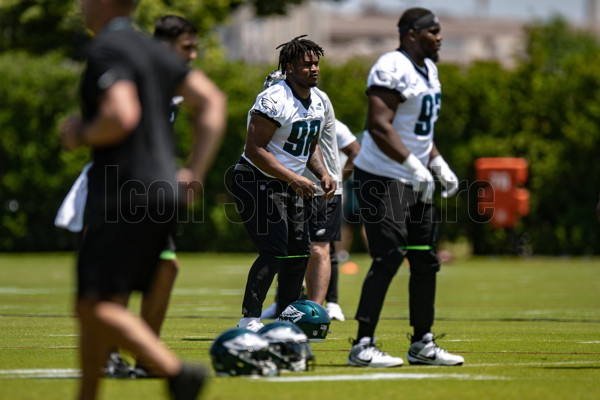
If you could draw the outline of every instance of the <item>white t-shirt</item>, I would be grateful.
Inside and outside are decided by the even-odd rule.
[[[325,93],[316,88],[311,88],[310,102],[295,97],[290,87],[283,81],[266,89],[258,95],[255,103],[248,113],[248,124],[252,114],[257,113],[273,121],[278,126],[271,140],[265,148],[285,167],[297,174],[301,175],[305,169],[309,154],[311,143],[314,137],[322,131],[327,110],[327,97]],[[244,152],[243,157],[252,164]],[[272,176],[262,171],[267,176]]]
[[[398,104],[392,124],[398,135],[408,150],[420,160],[424,166],[428,165],[431,151],[433,146],[434,128],[441,104],[441,86],[436,65],[432,60],[426,58],[427,76],[423,75],[406,55],[400,51],[393,51],[382,55],[372,67],[368,77],[367,84],[368,89],[374,86],[394,90],[403,95],[406,100]],[[412,177],[406,167],[384,154],[375,143],[369,132],[365,130],[361,150],[353,163],[358,167],[373,174],[403,181],[411,181]]]

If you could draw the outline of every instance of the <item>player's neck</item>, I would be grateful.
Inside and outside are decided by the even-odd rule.
[[[398,50],[406,55],[413,63],[414,64],[420,67],[424,67],[425,65],[424,57],[418,55],[416,52],[401,46]]]
[[[289,79],[284,80],[287,84],[297,96],[303,99],[308,99],[310,96],[311,91],[309,87],[304,87]]]

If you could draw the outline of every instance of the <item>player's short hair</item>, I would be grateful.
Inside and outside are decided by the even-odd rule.
[[[308,39],[301,39],[308,35],[301,35],[286,43],[284,43],[276,47],[276,49],[281,49],[279,55],[279,62],[278,67],[284,74],[287,62],[288,63],[292,64],[297,61],[302,59],[305,54],[309,54],[313,52],[319,58],[324,56],[324,50],[316,43]]]
[[[439,24],[437,18],[430,9],[415,7],[406,10],[401,16],[397,25],[401,36],[408,32],[410,30],[414,30],[416,31],[430,28]]]
[[[176,15],[166,15],[156,20],[155,25],[154,36],[156,39],[170,42],[174,42],[181,34],[188,33],[195,35],[199,32],[196,27],[191,21]]]

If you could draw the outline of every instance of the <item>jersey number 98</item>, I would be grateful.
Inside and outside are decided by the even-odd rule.
[[[313,120],[311,121],[297,121],[292,124],[291,133],[283,147],[285,151],[294,156],[308,156],[311,142],[318,133],[320,129],[321,121],[319,120]]]

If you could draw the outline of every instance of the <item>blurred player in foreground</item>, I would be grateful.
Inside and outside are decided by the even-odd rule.
[[[97,34],[88,52],[87,66],[81,81],[82,116],[69,117],[61,127],[63,145],[68,149],[84,146],[92,147],[94,164],[89,170],[88,227],[79,251],[77,270],[78,290],[76,306],[80,329],[80,347],[82,375],[79,399],[96,399],[99,381],[98,372],[110,348],[119,347],[136,354],[157,376],[167,377],[172,399],[196,399],[206,377],[204,367],[183,364],[176,355],[164,346],[149,325],[129,311],[123,303],[133,290],[148,291],[157,267],[160,252],[165,248],[168,236],[173,226],[178,204],[193,201],[224,131],[226,110],[225,95],[202,72],[190,70],[163,46],[133,28],[130,18],[137,0],[81,0],[86,26]],[[196,140],[188,166],[176,172],[174,160],[174,139],[169,116],[170,100],[175,95],[182,95],[193,109]]]

